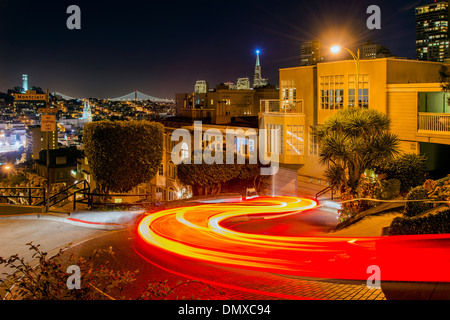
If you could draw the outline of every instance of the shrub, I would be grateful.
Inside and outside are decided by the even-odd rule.
[[[401,183],[400,180],[396,179],[391,179],[387,180],[382,180],[380,181],[381,185],[380,192],[378,198],[384,200],[388,200],[393,199],[399,196],[401,187]]]
[[[431,180],[427,180],[424,185],[424,187],[428,192],[428,196],[432,199],[438,201],[450,201],[450,181],[447,177],[437,181]]]
[[[408,200],[422,200],[429,199],[430,201],[435,200],[437,201],[450,200],[450,175],[435,181],[430,179],[426,180],[423,186],[419,186],[415,188],[411,189],[406,198]],[[406,202],[405,208],[404,215],[408,217],[412,217],[424,212],[434,207],[434,204],[431,202]]]
[[[360,181],[356,190],[356,194],[354,194],[348,190],[340,196],[342,201],[352,200],[356,198],[369,198],[383,200],[389,200],[397,197],[400,192],[400,181],[396,179],[385,180],[381,180],[377,178],[373,178],[365,175]],[[340,221],[343,221],[377,205],[376,202],[368,200],[356,200],[354,201],[346,202],[342,204],[342,208],[339,212],[340,216]]]
[[[413,188],[424,183],[426,179],[426,157],[410,153],[406,153],[392,159],[385,159],[380,165],[376,166],[376,174],[385,174],[387,179],[398,179],[401,184],[401,192],[405,193],[409,191]]]
[[[450,208],[435,214],[422,217],[414,217],[410,218],[404,217],[398,217],[393,220],[389,229],[389,235],[399,235],[422,234],[439,234],[450,233]]]
[[[340,210],[338,210],[339,216],[339,221],[342,222],[369,208],[368,205],[367,201],[352,201],[355,197],[353,193],[348,189],[345,192],[341,194],[341,201],[343,201],[342,205]]]
[[[67,284],[69,276],[61,261],[62,249],[53,258],[49,258],[47,253],[40,250],[38,246],[28,242],[29,249],[34,251],[33,257],[39,260],[37,267],[33,267],[22,258],[15,254],[5,259],[0,256],[0,264],[13,270],[14,274],[8,279],[4,280],[0,279],[0,284],[4,284],[11,282],[15,285],[13,289],[9,288],[5,290],[10,294],[12,299],[33,300],[103,300],[126,299],[125,291],[129,285],[136,281],[135,276],[138,270],[134,271],[112,270],[108,260],[99,266],[95,259],[103,255],[114,256],[111,246],[108,250],[94,250],[93,255],[87,258],[71,256],[68,265],[78,266],[80,270],[80,289],[69,289]],[[183,293],[180,288],[196,284],[201,286],[201,290],[210,289],[219,295],[224,294],[203,282],[189,281],[179,281],[171,287],[166,281],[150,282],[136,295],[135,300],[194,299],[194,296],[178,296]]]
[[[405,206],[404,215],[407,217],[412,217],[424,212],[428,210],[433,208],[433,204],[428,202],[420,201],[416,201],[412,202],[406,202]],[[419,186],[410,190],[407,195],[406,200],[424,200],[428,199],[428,192],[423,186]]]

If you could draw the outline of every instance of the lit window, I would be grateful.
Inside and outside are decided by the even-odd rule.
[[[187,144],[185,143],[183,143],[181,147],[181,160],[187,159],[189,156],[189,149]]]
[[[342,109],[344,102],[344,76],[338,75],[340,76],[328,76],[320,77],[321,99],[321,109],[328,109],[333,110]]]
[[[272,152],[280,154],[284,154],[284,148],[283,129],[284,131],[283,125],[269,124],[266,125],[267,141],[266,139],[267,152]]]
[[[312,126],[310,126],[309,133],[309,155],[311,156],[318,157],[319,155],[319,142],[318,138],[314,135],[314,127]]]
[[[304,126],[302,125],[289,125],[287,126],[286,135],[286,154],[289,155],[303,155],[304,153]]]
[[[359,74],[358,85],[359,89],[358,90],[358,103],[359,107],[368,108],[369,106],[369,75]],[[348,106],[355,106],[355,99],[356,75],[349,75],[349,97]]]

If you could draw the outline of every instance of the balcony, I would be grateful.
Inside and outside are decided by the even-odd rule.
[[[303,114],[303,100],[294,100],[296,101],[288,100],[269,99],[265,100],[260,100],[260,112],[263,113],[289,114]]]
[[[273,99],[269,100],[260,100],[259,128],[268,130],[275,129],[280,130],[279,145],[282,146],[281,152],[279,156],[279,162],[283,164],[296,165],[298,166],[304,164],[304,138],[306,133],[305,116],[303,113],[303,100],[291,101],[293,100],[280,100]],[[293,142],[301,140],[301,144]]]
[[[422,133],[431,133],[446,134],[450,134],[450,114],[444,113],[427,113],[419,112],[418,117],[418,131]]]

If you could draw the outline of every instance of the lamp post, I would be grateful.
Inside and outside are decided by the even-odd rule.
[[[343,48],[349,52],[355,62],[356,67],[355,84],[355,105],[359,106],[359,83],[360,63],[360,50],[358,49],[356,54],[347,48]],[[333,54],[337,54],[341,51],[341,47],[339,45],[335,45],[330,48],[330,50]]]
[[[4,170],[5,170],[7,174],[7,178],[9,179],[11,170],[11,166],[10,165],[6,165],[5,167],[4,165]]]

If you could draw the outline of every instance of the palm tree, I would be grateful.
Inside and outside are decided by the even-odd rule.
[[[390,158],[399,153],[398,142],[398,136],[389,132],[391,120],[388,116],[373,109],[353,108],[346,108],[329,117],[324,124],[316,129],[315,134],[321,144],[320,159],[321,163],[327,165],[327,169],[325,175],[329,181],[331,186],[335,188],[341,188],[341,192],[348,191],[354,193],[357,187],[362,174],[383,159]]]

